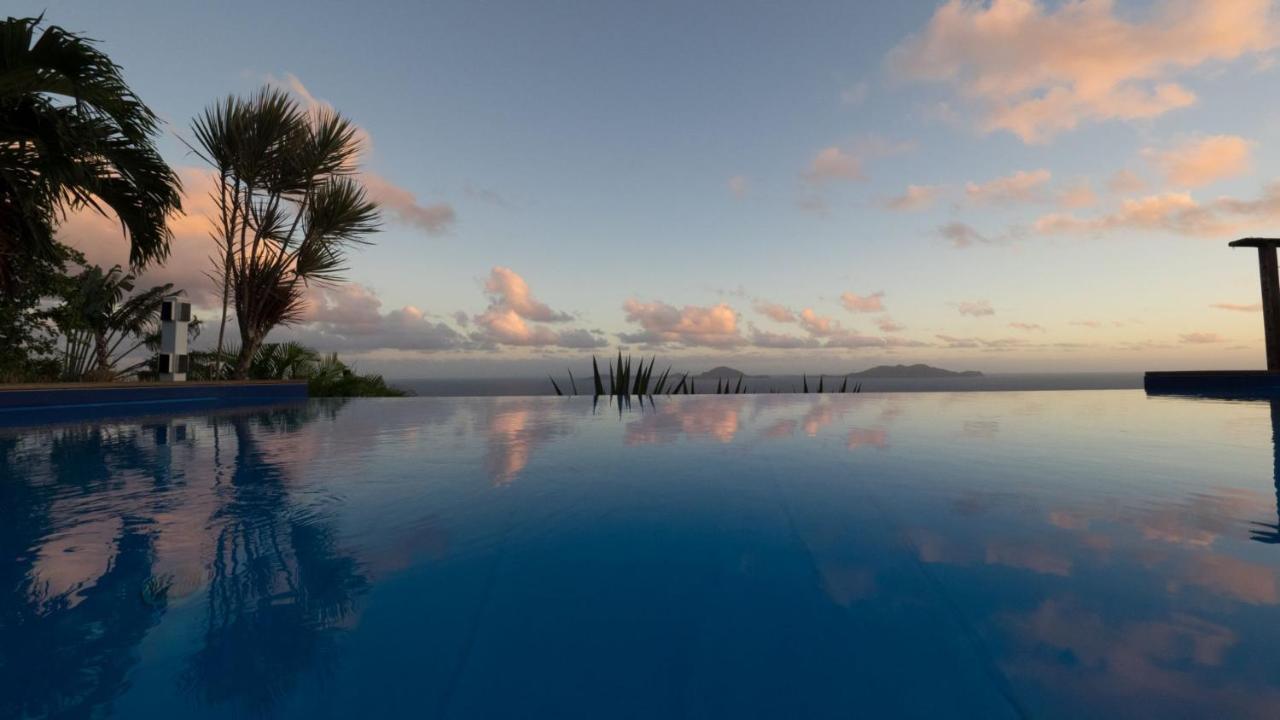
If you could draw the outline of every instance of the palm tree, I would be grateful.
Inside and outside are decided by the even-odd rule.
[[[355,126],[330,108],[306,110],[283,91],[266,88],[246,99],[230,97],[206,109],[192,124],[198,154],[216,170],[220,182],[213,195],[219,209],[213,233],[218,242],[223,296],[222,328],[225,328],[228,304],[233,302],[241,341],[233,376],[246,378],[253,360],[270,329],[300,320],[304,292],[308,284],[341,282],[348,248],[369,242],[365,238],[378,229],[379,212],[355,176],[360,144]],[[220,328],[216,355],[221,355],[224,331]]]
[[[85,270],[73,279],[62,305],[54,311],[54,320],[64,338],[63,359],[63,376],[70,380],[95,379],[105,380],[136,373],[148,365],[149,360],[142,359],[127,367],[119,367],[122,362],[149,341],[157,332],[157,322],[164,297],[170,294],[173,286],[169,284],[154,287],[134,295],[125,297],[135,288],[135,277],[116,266],[105,272],[100,267],[94,266]]]
[[[158,130],[157,116],[126,86],[119,68],[89,40],[56,26],[42,26],[42,18],[8,18],[0,23],[0,301],[14,296],[25,280],[27,265],[60,262],[54,234],[57,222],[67,211],[87,206],[103,214],[109,209],[119,218],[131,241],[130,264],[136,268],[167,256],[171,237],[166,221],[170,213],[180,210],[180,181],[153,146]]]

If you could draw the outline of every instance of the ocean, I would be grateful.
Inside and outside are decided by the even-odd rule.
[[[850,379],[850,387],[860,382],[864,393],[885,392],[953,392],[1135,389],[1142,388],[1142,372],[1111,372],[1107,373],[1004,373],[970,377]],[[389,379],[389,384],[419,396],[462,397],[473,396],[521,396],[554,395],[554,389],[547,377],[537,378],[475,378]],[[754,393],[781,392],[801,392],[803,378],[798,375],[774,375],[757,377],[749,376],[744,380],[745,389]],[[716,379],[696,379],[696,390],[700,393],[715,392]],[[841,376],[825,376],[824,391],[831,392],[838,390],[842,380]],[[591,377],[575,377],[579,394],[589,394],[591,390]],[[566,395],[571,393],[568,376],[554,378]],[[810,392],[816,391],[819,379],[815,376],[808,376]]]

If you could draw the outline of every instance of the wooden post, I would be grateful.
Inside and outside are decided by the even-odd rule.
[[[1280,370],[1280,270],[1277,265],[1276,247],[1272,245],[1263,246],[1259,245],[1258,252],[1266,351],[1267,369],[1273,371]]]
[[[1228,243],[1232,247],[1252,247],[1258,250],[1261,296],[1261,303],[1263,314],[1267,367],[1269,371],[1280,372],[1280,274],[1277,262],[1277,248],[1280,244],[1280,239],[1272,238],[1245,238]]]

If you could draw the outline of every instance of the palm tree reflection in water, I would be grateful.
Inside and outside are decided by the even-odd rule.
[[[214,531],[213,555],[208,564],[209,582],[203,644],[188,662],[182,681],[207,704],[237,702],[247,711],[263,713],[290,690],[310,668],[328,675],[334,660],[334,633],[353,611],[356,598],[368,585],[357,560],[339,551],[335,531],[325,523],[325,517],[297,504],[290,496],[289,480],[282,468],[267,457],[260,446],[261,436],[278,428],[288,433],[308,419],[291,413],[232,418],[229,422],[236,441],[236,455],[229,483],[218,487],[219,502],[209,527]]]
[[[334,639],[368,584],[358,560],[340,550],[336,532],[328,518],[291,495],[289,472],[263,447],[273,435],[284,443],[297,443],[294,433],[322,414],[334,415],[340,406],[314,404],[294,409],[208,418],[207,434],[187,433],[179,427],[121,423],[65,427],[0,437],[0,505],[7,519],[0,526],[0,609],[0,717],[86,717],[101,714],[128,688],[128,675],[137,664],[141,642],[169,609],[163,541],[167,532],[206,534],[206,538],[178,538],[189,546],[206,548],[185,562],[201,564],[206,591],[201,640],[180,671],[180,685],[202,704],[236,704],[247,714],[264,714],[309,671],[327,672],[334,662]],[[94,522],[111,531],[102,567],[86,577],[76,564],[91,556],[57,550],[59,537],[82,538]],[[48,575],[62,567],[76,579],[63,588]],[[234,460],[221,464],[228,433],[234,441]],[[174,515],[186,515],[175,528]],[[198,471],[216,465],[214,474]],[[199,447],[207,437],[213,447]]]

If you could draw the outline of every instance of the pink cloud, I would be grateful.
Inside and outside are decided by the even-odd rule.
[[[1168,150],[1145,149],[1144,153],[1163,173],[1167,183],[1180,188],[1194,188],[1243,174],[1250,169],[1253,143],[1238,136],[1217,135],[1190,140]]]
[[[1189,236],[1216,238],[1263,229],[1280,221],[1280,184],[1273,184],[1266,187],[1258,198],[1249,201],[1223,197],[1201,204],[1188,193],[1173,192],[1122,201],[1119,209],[1106,214],[1090,217],[1054,213],[1040,217],[1033,226],[1040,234],[1099,234],[1116,231],[1133,231],[1164,232]]]
[[[805,337],[759,330],[752,325],[751,330],[750,341],[752,345],[763,348],[778,349],[817,348],[822,343],[811,337]]]
[[[799,315],[799,323],[810,335],[822,337],[828,336],[841,330],[839,323],[831,318],[819,315],[811,308],[804,308]]]
[[[1038,169],[1031,171],[1018,171],[1010,175],[994,179],[984,183],[966,183],[966,195],[971,202],[982,204],[1007,204],[1043,200],[1043,190],[1052,177],[1048,169]]]
[[[903,331],[907,328],[899,323],[895,322],[892,318],[886,316],[878,319],[877,322],[877,327],[883,332],[890,333]]]
[[[1143,191],[1146,187],[1146,182],[1138,175],[1132,171],[1126,169],[1122,169],[1114,173],[1108,181],[1107,185],[1108,189],[1112,194],[1119,195],[1127,195]]]
[[[1091,207],[1097,203],[1097,198],[1088,180],[1081,179],[1061,189],[1057,195],[1057,202],[1060,207],[1071,209],[1077,209]]]
[[[1028,143],[1042,141],[1085,122],[1153,117],[1197,102],[1194,94],[1172,80],[1177,74],[1212,61],[1228,61],[1274,48],[1277,42],[1270,16],[1270,0],[1235,0],[1231,2],[1187,2],[1183,0],[1160,0],[1136,18],[1117,15],[1112,0],[1083,0],[1047,6],[1036,0],[993,0],[989,3],[950,0],[937,9],[922,32],[907,39],[891,52],[888,63],[897,75],[910,79],[948,83],[980,108],[983,131],[1009,131]]]
[[[938,186],[922,185],[913,185],[908,185],[905,192],[886,201],[885,205],[888,209],[900,211],[913,211],[925,209],[933,205],[941,190]]]
[[[216,267],[210,258],[218,252],[216,244],[210,236],[210,217],[215,217],[217,212],[210,194],[216,186],[216,179],[210,172],[195,167],[177,167],[177,172],[183,183],[183,205],[185,213],[170,218],[169,226],[173,234],[170,257],[162,264],[154,264],[141,274],[139,284],[147,286],[173,283],[176,289],[184,291],[198,309],[209,310],[220,307],[221,286],[209,277]],[[58,226],[57,233],[59,240],[84,253],[89,263],[109,267],[118,264],[127,267],[129,260],[129,242],[114,214],[102,215],[91,209],[85,208],[73,212]]]
[[[373,290],[357,283],[346,283],[335,286],[311,288],[307,296],[307,309],[302,321],[297,327],[280,329],[281,339],[294,339],[323,351],[367,351],[381,349],[432,351],[463,349],[468,346],[466,338],[456,330],[442,322],[432,320],[425,312],[413,306],[407,306],[384,313],[381,300]]]
[[[641,331],[634,333],[622,333],[618,336],[626,342],[653,344],[674,344],[694,346],[726,347],[740,344],[744,341],[737,325],[737,313],[729,305],[722,303],[708,307],[686,305],[680,308],[657,301],[646,303],[633,298],[625,301],[623,307],[627,321],[640,325]]]
[[[860,160],[852,154],[837,146],[831,146],[821,149],[810,163],[808,170],[804,174],[805,179],[814,184],[821,184],[836,181],[848,181],[864,179]]]
[[[1209,344],[1222,342],[1226,339],[1216,333],[1206,332],[1194,332],[1179,335],[1180,342],[1190,344]]]
[[[549,306],[533,297],[526,281],[514,271],[505,267],[498,266],[492,268],[490,274],[485,283],[485,290],[494,305],[509,309],[524,319],[542,322],[564,322],[573,319],[568,313],[554,311]]]
[[[863,296],[850,292],[843,292],[840,297],[842,305],[851,312],[867,313],[884,311],[883,299],[885,294],[882,290]]]
[[[740,199],[746,196],[749,188],[747,178],[741,175],[737,175],[729,178],[727,185],[730,192],[734,197]]]
[[[956,304],[958,312],[962,315],[977,317],[994,315],[995,312],[989,301],[983,300],[975,300],[971,301],[962,301]]]
[[[1029,332],[1037,331],[1040,332],[1044,332],[1045,328],[1041,325],[1032,323],[1018,322],[1009,322],[1009,327]]]
[[[472,318],[477,330],[472,336],[476,342],[518,346],[581,348],[593,348],[607,345],[604,339],[585,330],[577,329],[556,331],[542,324],[567,322],[573,318],[568,313],[556,311],[535,298],[526,281],[517,273],[509,268],[498,266],[493,268],[483,287],[491,303],[485,312]]]
[[[1211,308],[1241,312],[1260,312],[1262,308],[1261,303],[1246,304],[1230,303],[1223,302],[1221,303],[1214,303],[1210,305]]]
[[[444,233],[452,226],[456,219],[456,213],[449,203],[421,204],[412,192],[391,182],[379,175],[369,172],[363,172],[361,177],[370,199],[377,203],[385,211],[401,223],[416,227],[432,235]]]
[[[797,319],[796,315],[791,309],[779,304],[763,301],[759,301],[753,306],[756,312],[777,322],[782,323],[794,323]]]

